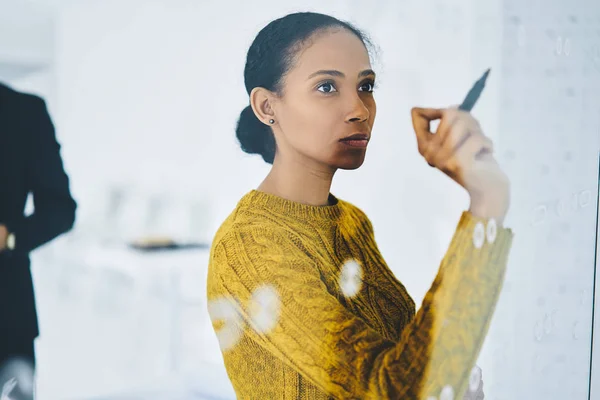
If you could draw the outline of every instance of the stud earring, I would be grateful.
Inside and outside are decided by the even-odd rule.
[[[269,122],[270,124],[274,124],[275,122],[275,120],[274,119],[270,119]]]

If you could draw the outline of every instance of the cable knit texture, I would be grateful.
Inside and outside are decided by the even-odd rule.
[[[464,212],[437,274],[417,314],[414,302],[401,282],[397,280],[382,257],[375,242],[372,224],[359,208],[332,195],[328,206],[306,205],[254,190],[244,196],[218,231],[212,245],[208,274],[208,308],[221,348],[227,372],[239,399],[426,399],[452,393],[454,399],[461,399],[468,387],[469,376],[478,356],[494,312],[504,277],[513,234],[510,229],[490,226],[489,222]]]

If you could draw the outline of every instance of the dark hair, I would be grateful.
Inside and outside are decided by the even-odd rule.
[[[317,33],[332,28],[342,28],[356,35],[366,47],[371,44],[367,36],[351,24],[337,19],[331,16],[312,12],[300,12],[290,14],[271,22],[260,31],[249,48],[244,71],[244,77],[246,90],[249,96],[254,87],[261,87],[281,95],[283,77],[291,68],[296,54],[301,48],[303,44]],[[237,137],[243,151],[249,154],[260,154],[266,163],[272,164],[275,156],[276,146],[275,139],[271,128],[258,120],[250,105],[243,109],[237,123],[236,132]]]

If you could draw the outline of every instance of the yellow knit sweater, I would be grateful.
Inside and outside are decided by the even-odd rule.
[[[509,229],[494,226],[493,222],[481,220],[464,211],[437,275],[418,312],[404,286],[395,278],[379,252],[370,220],[359,208],[330,194],[330,206],[309,206],[254,190],[244,196],[216,234],[211,251],[208,275],[208,308],[221,348],[227,372],[239,399],[409,399],[448,398],[461,399],[468,387],[469,376],[478,356],[492,317],[502,285],[513,234]]]

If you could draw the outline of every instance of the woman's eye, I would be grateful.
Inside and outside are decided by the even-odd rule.
[[[336,90],[332,83],[325,83],[321,85],[316,89],[324,93],[331,93],[336,91]]]
[[[372,82],[365,82],[359,89],[360,91],[373,92],[375,87],[374,83]]]

